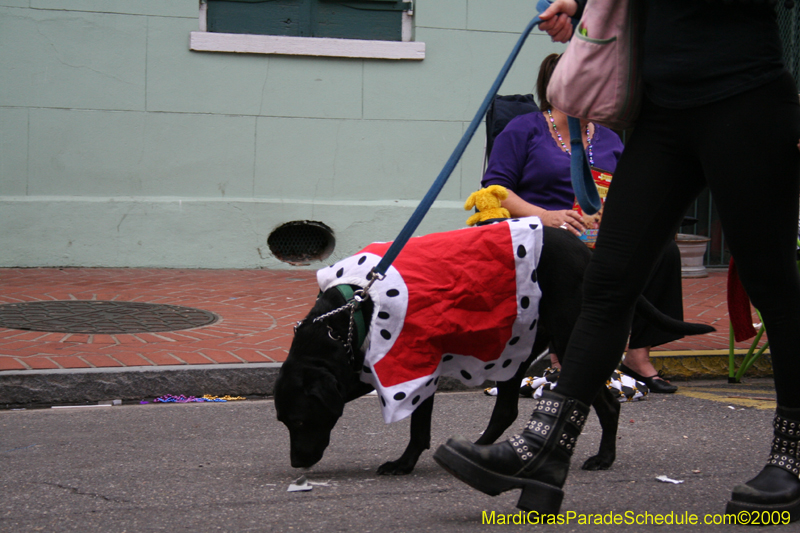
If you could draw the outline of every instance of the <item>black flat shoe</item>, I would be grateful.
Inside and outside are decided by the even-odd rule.
[[[620,362],[619,370],[633,378],[646,384],[650,392],[657,393],[673,393],[677,391],[678,387],[667,382],[661,378],[657,374],[649,377],[645,377],[629,368]]]

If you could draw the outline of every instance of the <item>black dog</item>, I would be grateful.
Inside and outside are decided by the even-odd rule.
[[[299,324],[286,362],[282,366],[275,387],[275,403],[278,419],[289,428],[292,467],[310,467],[320,460],[329,442],[331,431],[342,414],[345,403],[371,392],[373,387],[359,379],[365,355],[351,346],[359,346],[352,338],[350,315],[346,312],[333,312],[345,305],[346,297],[334,286],[321,294],[306,319]],[[498,393],[489,424],[477,444],[492,444],[516,420],[520,385],[528,368],[537,355],[550,347],[558,354],[563,354],[581,307],[583,274],[591,256],[589,249],[571,233],[559,229],[544,227],[542,251],[537,271],[542,295],[539,305],[539,328],[528,359],[511,379],[497,384]],[[379,466],[378,474],[408,474],[413,470],[422,452],[429,448],[433,399],[431,395],[418,405],[411,416],[410,439],[402,457]],[[605,387],[593,404],[603,431],[599,452],[584,463],[583,468],[589,470],[608,469],[615,459],[616,435],[620,408],[619,403]],[[707,333],[715,329],[710,326],[676,321],[660,313],[645,298],[640,298],[636,311],[659,328],[687,335]],[[372,302],[366,298],[361,308],[366,324],[370,323],[373,312]]]

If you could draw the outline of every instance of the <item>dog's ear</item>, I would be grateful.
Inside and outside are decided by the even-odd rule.
[[[344,397],[335,376],[325,370],[306,368],[303,373],[303,386],[304,390],[308,395],[319,399],[325,409],[338,418],[343,414],[344,403]]]

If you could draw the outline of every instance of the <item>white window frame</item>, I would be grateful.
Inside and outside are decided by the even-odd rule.
[[[425,43],[413,41],[413,9],[403,13],[402,22],[402,41],[387,41],[329,38],[276,36],[272,35],[234,34],[207,32],[207,0],[200,0],[199,31],[190,32],[190,50],[208,52],[245,53],[357,58],[404,60],[423,60],[425,56]]]

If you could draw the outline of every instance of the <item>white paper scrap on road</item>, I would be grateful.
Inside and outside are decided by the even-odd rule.
[[[683,480],[678,480],[672,479],[664,475],[660,475],[662,476],[657,476],[656,479],[662,482],[667,483],[680,484],[684,482]]]
[[[305,475],[303,475],[292,483],[289,486],[287,492],[311,491],[313,488],[313,486],[309,484]]]

